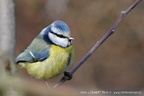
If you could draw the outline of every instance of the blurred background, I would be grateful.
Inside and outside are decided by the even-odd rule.
[[[16,18],[17,44],[16,55],[17,55],[24,50],[39,33],[42,29],[50,24],[56,20],[61,20],[67,23],[71,30],[72,35],[75,39],[74,38],[74,43],[76,55],[75,60],[73,66],[69,70],[90,50],[93,46],[111,27],[119,16],[122,10],[124,10],[130,6],[135,0],[15,0],[16,8]],[[127,15],[118,27],[113,35],[105,41],[86,62],[75,72],[72,80],[65,83],[63,86],[69,86],[73,88],[79,92],[83,90],[134,90],[142,90],[144,87],[144,26],[144,0],[138,6]],[[37,82],[42,82],[39,80],[37,80],[27,74],[26,70],[18,67],[20,75],[25,78],[33,80]],[[49,81],[50,85],[55,84],[64,75],[61,75]]]

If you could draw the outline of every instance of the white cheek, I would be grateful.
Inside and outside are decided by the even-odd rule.
[[[61,38],[49,32],[49,37],[51,41],[57,45],[64,47],[66,47],[68,44],[69,43],[67,38]]]
[[[59,34],[60,34],[60,30],[53,25],[55,24],[52,24],[51,28],[52,32]]]

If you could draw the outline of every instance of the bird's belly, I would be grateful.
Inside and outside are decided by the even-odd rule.
[[[65,49],[57,46],[53,46],[50,50],[50,54],[48,58],[43,61],[39,62],[31,63],[27,64],[27,70],[29,74],[39,79],[45,79],[52,78],[62,73],[66,70],[68,62],[69,54],[69,52],[71,48]]]

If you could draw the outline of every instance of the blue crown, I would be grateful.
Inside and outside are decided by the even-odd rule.
[[[67,24],[62,21],[55,21],[54,24],[54,26],[63,32],[70,32],[70,30]]]

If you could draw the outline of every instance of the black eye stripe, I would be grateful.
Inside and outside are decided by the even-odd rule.
[[[53,32],[50,32],[53,34],[61,38],[68,38],[62,35],[58,34],[57,34]]]

